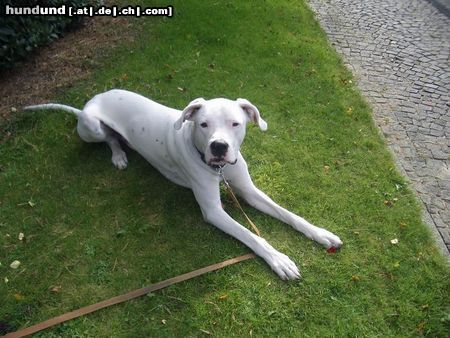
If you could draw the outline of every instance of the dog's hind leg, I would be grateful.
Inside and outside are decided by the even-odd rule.
[[[112,152],[112,164],[119,169],[125,169],[128,163],[126,154],[121,147],[119,139],[120,135],[98,119],[90,114],[91,109],[96,109],[95,105],[91,105],[86,107],[79,115],[77,129],[79,136],[86,142],[106,142],[109,146]]]
[[[112,163],[113,163],[115,167],[122,170],[126,168],[128,163],[127,157],[126,154],[121,147],[120,143],[117,137],[113,136],[114,132],[113,131],[111,135],[107,137],[106,141],[110,148],[112,152]]]

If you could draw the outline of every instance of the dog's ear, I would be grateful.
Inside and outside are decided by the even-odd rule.
[[[195,113],[197,111],[202,107],[205,101],[203,98],[197,98],[189,103],[187,107],[183,110],[179,119],[175,122],[174,127],[177,130],[181,129],[183,123],[187,120],[192,120],[193,116]]]
[[[266,122],[261,118],[259,110],[252,104],[247,100],[245,99],[239,98],[236,100],[239,105],[249,117],[249,120],[258,125],[259,127],[262,131],[266,131],[268,126]]]

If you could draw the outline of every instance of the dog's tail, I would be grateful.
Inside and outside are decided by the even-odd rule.
[[[78,109],[73,107],[61,104],[57,104],[51,103],[49,104],[45,104],[28,106],[23,108],[25,110],[61,110],[69,112],[74,114],[78,117],[81,112],[82,111]]]

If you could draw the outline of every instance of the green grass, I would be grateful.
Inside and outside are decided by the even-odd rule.
[[[260,258],[226,268],[130,302],[95,313],[41,333],[39,337],[89,337],[204,336],[208,332],[216,336],[393,337],[429,336],[446,337],[450,328],[449,271],[421,220],[419,205],[395,166],[373,123],[370,109],[352,84],[352,78],[328,43],[305,3],[288,1],[241,2],[227,1],[182,1],[174,2],[175,18],[141,18],[133,23],[140,36],[133,44],[127,42],[101,64],[90,79],[55,96],[56,101],[80,107],[94,94],[115,87],[136,91],[170,106],[182,108],[194,97],[245,97],[257,106],[270,126],[266,134],[251,126],[242,150],[255,182],[280,204],[339,235],[345,244],[339,253],[331,254],[285,225],[245,206],[267,241],[292,258],[302,270],[302,281],[282,283]],[[137,154],[129,151],[130,167],[124,172],[113,168],[107,146],[83,143],[76,134],[74,116],[60,112],[36,112],[23,115],[6,127],[15,134],[0,147],[0,328],[4,333],[128,291],[250,251],[245,246],[204,222],[191,192],[167,181]],[[226,210],[243,223],[244,219],[227,199]],[[17,271],[8,267],[14,259],[22,262]],[[21,231],[27,237],[23,242],[17,239]],[[396,237],[400,241],[395,246],[390,241]]]

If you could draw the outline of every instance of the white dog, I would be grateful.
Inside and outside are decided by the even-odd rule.
[[[245,135],[247,122],[252,122],[258,125],[261,130],[266,130],[267,126],[256,107],[245,99],[230,100],[221,98],[209,100],[201,98],[194,100],[182,111],[169,108],[132,92],[121,90],[112,90],[95,96],[80,110],[60,104],[49,104],[26,107],[25,109],[60,109],[74,113],[78,118],[77,130],[81,138],[87,142],[107,142],[112,150],[112,162],[119,170],[127,167],[127,158],[118,140],[121,136],[130,147],[137,151],[166,177],[177,184],[192,189],[205,220],[245,244],[268,263],[271,268],[283,279],[296,279],[301,276],[294,262],[271,246],[266,240],[254,234],[230,217],[221,206],[219,185],[221,181],[220,170],[236,193],[252,206],[286,223],[327,248],[339,248],[342,244],[340,238],[326,230],[315,226],[278,205],[254,185],[248,172],[247,165],[239,150]]]

